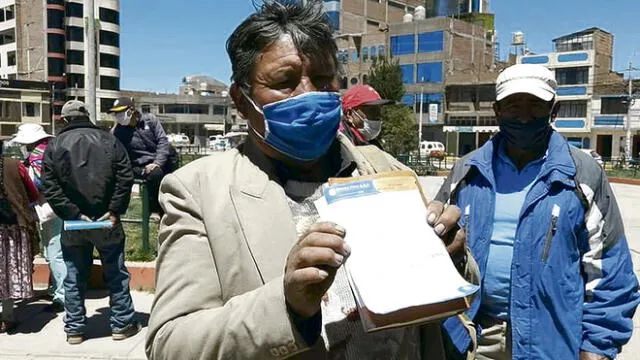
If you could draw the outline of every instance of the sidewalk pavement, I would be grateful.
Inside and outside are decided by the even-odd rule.
[[[132,292],[133,301],[137,312],[137,319],[143,324],[144,328],[140,333],[133,337],[122,341],[113,341],[108,323],[109,300],[107,290],[89,291],[86,303],[88,322],[87,340],[79,345],[67,345],[66,336],[63,330],[63,312],[58,314],[43,312],[44,307],[50,302],[46,300],[38,300],[25,304],[19,303],[14,311],[19,323],[16,329],[10,334],[0,334],[0,360],[28,360],[32,359],[63,360],[79,359],[106,360],[145,360],[144,343],[149,315],[153,299],[153,294],[142,292]]]
[[[13,334],[0,334],[0,360],[10,360],[48,359],[55,360],[87,359],[106,360],[145,360],[144,343],[153,296],[151,293],[131,291],[138,318],[144,326],[143,331],[134,337],[120,342],[113,342],[108,324],[108,294],[106,290],[89,291],[86,303],[88,320],[88,339],[82,344],[73,346],[67,344],[63,328],[63,314],[54,314],[42,312],[48,303],[45,299],[18,305],[15,313],[20,324]],[[635,272],[640,277],[640,186],[612,184],[622,213],[627,235],[633,258]],[[640,310],[635,317],[635,332],[629,344],[623,348],[623,353],[617,358],[623,360],[640,360]],[[428,198],[432,200],[444,179],[439,177],[420,178]]]

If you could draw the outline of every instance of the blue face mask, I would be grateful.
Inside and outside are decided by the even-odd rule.
[[[263,137],[254,130],[257,135],[263,138],[266,143],[276,150],[293,159],[304,161],[309,161],[318,159],[328,151],[336,137],[342,113],[340,94],[333,92],[309,92],[300,95],[265,105],[262,109],[244,92],[245,97],[249,100],[257,111],[263,115],[265,123],[265,136]]]

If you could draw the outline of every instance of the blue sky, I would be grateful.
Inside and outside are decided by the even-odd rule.
[[[230,66],[225,49],[225,41],[236,26],[253,11],[252,0],[184,0],[180,2],[165,0],[144,1],[136,0],[122,0],[121,5],[121,88],[129,90],[147,90],[163,92],[176,92],[183,76],[194,74],[209,75],[229,84]],[[496,24],[503,56],[507,55],[512,31],[524,31],[528,45],[532,51],[540,53],[552,51],[551,39],[562,35],[594,26],[598,26],[615,35],[614,54],[614,71],[626,68],[631,58],[640,68],[640,0],[597,1],[593,0],[544,0],[530,1],[508,0],[492,0],[491,11],[496,13]]]

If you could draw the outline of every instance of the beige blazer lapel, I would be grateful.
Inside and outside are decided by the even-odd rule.
[[[230,193],[235,212],[239,222],[242,232],[263,282],[265,283],[283,274],[286,260],[292,246],[297,241],[295,226],[291,212],[283,189],[276,183],[269,180],[268,176],[245,157],[238,168],[236,186],[231,188]]]

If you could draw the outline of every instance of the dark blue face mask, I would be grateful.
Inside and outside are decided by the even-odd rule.
[[[245,93],[245,97],[250,101],[256,110],[263,115],[265,124],[265,135],[262,136],[254,130],[266,143],[279,152],[293,159],[304,161],[310,161],[318,159],[324,155],[329,149],[336,137],[342,113],[340,94],[335,92],[310,92],[265,105],[262,109]]]
[[[548,137],[552,130],[549,121],[551,117],[547,116],[525,123],[517,120],[511,120],[499,119],[499,123],[500,133],[503,134],[505,141],[510,145],[517,148],[525,150],[530,150],[546,143]]]

